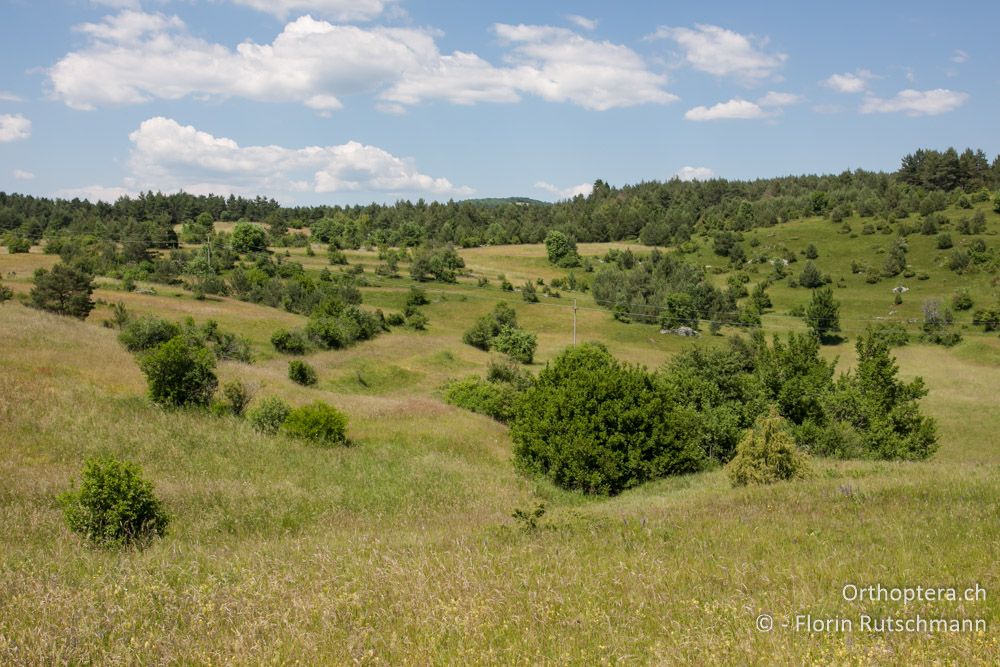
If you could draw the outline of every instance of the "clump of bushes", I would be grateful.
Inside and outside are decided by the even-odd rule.
[[[347,419],[345,415],[331,406],[321,402],[316,402],[290,411],[280,429],[288,435],[306,440],[322,446],[347,445],[346,430]]]
[[[525,471],[546,476],[561,487],[593,493],[615,493],[665,475],[692,472],[704,467],[706,460],[698,438],[698,415],[691,410],[676,407],[657,387],[652,376],[641,368],[619,363],[602,345],[584,344],[568,348],[547,366],[518,402],[511,428],[516,464]]]
[[[492,418],[503,423],[509,423],[513,417],[516,405],[521,395],[533,383],[533,377],[508,358],[495,358],[490,361],[485,380],[475,376],[449,382],[444,386],[444,399],[449,403]]]
[[[122,329],[118,337],[119,342],[129,351],[134,353],[151,349],[181,334],[180,327],[164,319],[151,315],[144,315],[128,322]]]
[[[463,334],[463,342],[485,351],[495,350],[509,355],[522,363],[528,364],[532,363],[537,344],[536,336],[519,328],[515,310],[505,302],[498,302],[491,312],[479,318],[472,327]]]
[[[308,339],[302,331],[298,330],[291,331],[284,329],[278,329],[271,335],[270,342],[277,351],[288,354],[302,355],[308,350]]]
[[[141,356],[139,360],[140,368],[147,378],[150,398],[157,404],[170,407],[193,406],[208,406],[218,384],[214,370],[216,361],[213,353],[199,344],[191,341],[183,336],[175,336]]]
[[[288,377],[294,382],[303,386],[312,386],[316,384],[318,378],[315,370],[311,365],[299,360],[291,360],[288,365]]]
[[[735,455],[726,467],[726,471],[731,483],[735,487],[740,486],[770,484],[780,481],[807,478],[811,472],[808,457],[799,450],[789,430],[787,421],[773,407],[768,415],[759,417],[752,428],[748,430],[737,446]]]
[[[83,536],[95,545],[103,547],[122,547],[144,543],[153,537],[164,534],[170,521],[169,515],[153,492],[153,484],[142,477],[140,469],[133,464],[109,458],[99,458],[86,461],[79,488],[72,488],[58,497],[70,529]]]
[[[292,410],[284,401],[276,397],[268,397],[261,400],[258,405],[247,413],[247,418],[253,428],[259,432],[271,435],[276,434]]]

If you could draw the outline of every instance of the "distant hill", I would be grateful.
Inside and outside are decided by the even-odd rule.
[[[497,207],[508,204],[527,205],[550,206],[552,203],[526,197],[508,197],[504,198],[479,198],[463,200],[465,202],[480,206],[489,207]]]

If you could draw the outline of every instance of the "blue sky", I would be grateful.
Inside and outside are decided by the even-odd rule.
[[[991,158],[1000,150],[1000,49],[993,33],[1000,22],[1000,4],[985,2],[620,2],[474,2],[415,0],[77,0],[66,2],[0,1],[4,37],[0,45],[0,191],[106,199],[141,190],[263,194],[287,203],[356,203],[519,195],[553,200],[585,192],[597,177],[616,185],[669,178],[749,178],[850,169],[895,169],[901,156],[919,147],[982,147]]]

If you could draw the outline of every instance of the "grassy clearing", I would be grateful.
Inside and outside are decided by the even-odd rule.
[[[156,295],[129,294],[103,286],[96,296],[168,318],[210,319],[253,340],[258,364],[221,364],[222,379],[240,377],[296,405],[323,399],[347,413],[352,447],[330,450],[254,433],[243,421],[156,409],[145,400],[143,378],[97,310],[85,324],[6,303],[0,307],[0,579],[0,664],[296,663],[307,664],[549,663],[866,664],[996,664],[1000,659],[997,549],[1000,544],[1000,414],[994,408],[1000,380],[1000,338],[970,335],[955,349],[913,345],[895,350],[904,376],[922,375],[931,391],[923,406],[941,425],[941,450],[927,463],[819,462],[812,480],[733,491],[720,470],[656,482],[611,499],[585,498],[514,473],[506,427],[442,403],[436,392],[447,379],[484,371],[489,355],[461,343],[461,332],[500,299],[511,300],[524,327],[539,334],[538,367],[571,341],[573,297],[578,300],[578,340],[601,340],[619,357],[655,367],[692,341],[657,334],[657,327],[616,323],[584,293],[527,305],[518,296],[463,280],[455,286],[429,285],[428,331],[396,330],[353,348],[309,355],[321,378],[317,388],[302,388],[287,379],[287,358],[269,349],[270,331],[302,323],[300,316],[227,299],[196,300],[160,286]],[[67,530],[54,498],[95,453],[110,453],[139,463],[175,517],[170,535],[141,552],[109,553],[88,548]],[[806,633],[779,624],[807,613],[823,617],[891,614],[983,618],[990,624],[986,634]],[[844,584],[973,586],[977,582],[989,591],[986,602],[850,603],[840,596]],[[805,221],[757,233],[804,245],[817,234],[822,271],[848,274],[852,252],[892,237],[837,235],[828,222]],[[543,247],[464,250],[469,267],[526,279],[566,274],[541,263]],[[887,282],[870,287],[853,275],[843,291],[845,322],[883,313]],[[397,311],[405,302],[409,279],[374,281],[365,291],[366,304]],[[25,293],[31,266],[55,260],[33,254],[0,257],[5,283]],[[764,319],[771,331],[800,326],[781,315],[806,297],[805,289],[774,288],[775,312]],[[926,294],[948,295],[953,278],[911,237],[911,256],[929,255]],[[517,525],[510,513],[542,503],[548,508],[535,531]],[[850,341],[824,350],[848,369],[854,362]],[[994,298],[985,276],[968,278],[976,300]],[[769,634],[754,630],[756,616],[772,612],[779,626]],[[374,253],[357,252],[350,259],[376,265]],[[581,246],[586,255],[601,255],[608,246]],[[308,270],[326,266],[320,247]]]

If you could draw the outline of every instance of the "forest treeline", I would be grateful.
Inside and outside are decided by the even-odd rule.
[[[825,216],[837,222],[851,215],[897,219],[916,213],[927,215],[951,205],[985,200],[1000,186],[1000,155],[990,162],[982,150],[919,150],[904,157],[897,172],[846,171],[837,175],[806,175],[744,181],[727,180],[646,182],[618,187],[597,179],[591,194],[550,205],[510,203],[399,201],[392,205],[318,206],[283,207],[275,199],[206,195],[147,193],[110,203],[40,198],[25,195],[0,193],[0,232],[9,242],[37,242],[62,236],[84,236],[147,248],[175,248],[179,239],[174,227],[180,223],[192,241],[204,235],[212,222],[248,220],[267,224],[274,243],[297,241],[287,230],[310,227],[314,238],[343,247],[380,246],[417,246],[428,242],[470,247],[487,244],[540,243],[551,229],[569,232],[578,242],[602,242],[638,238],[649,246],[682,243],[697,231],[741,231],[807,216]]]

